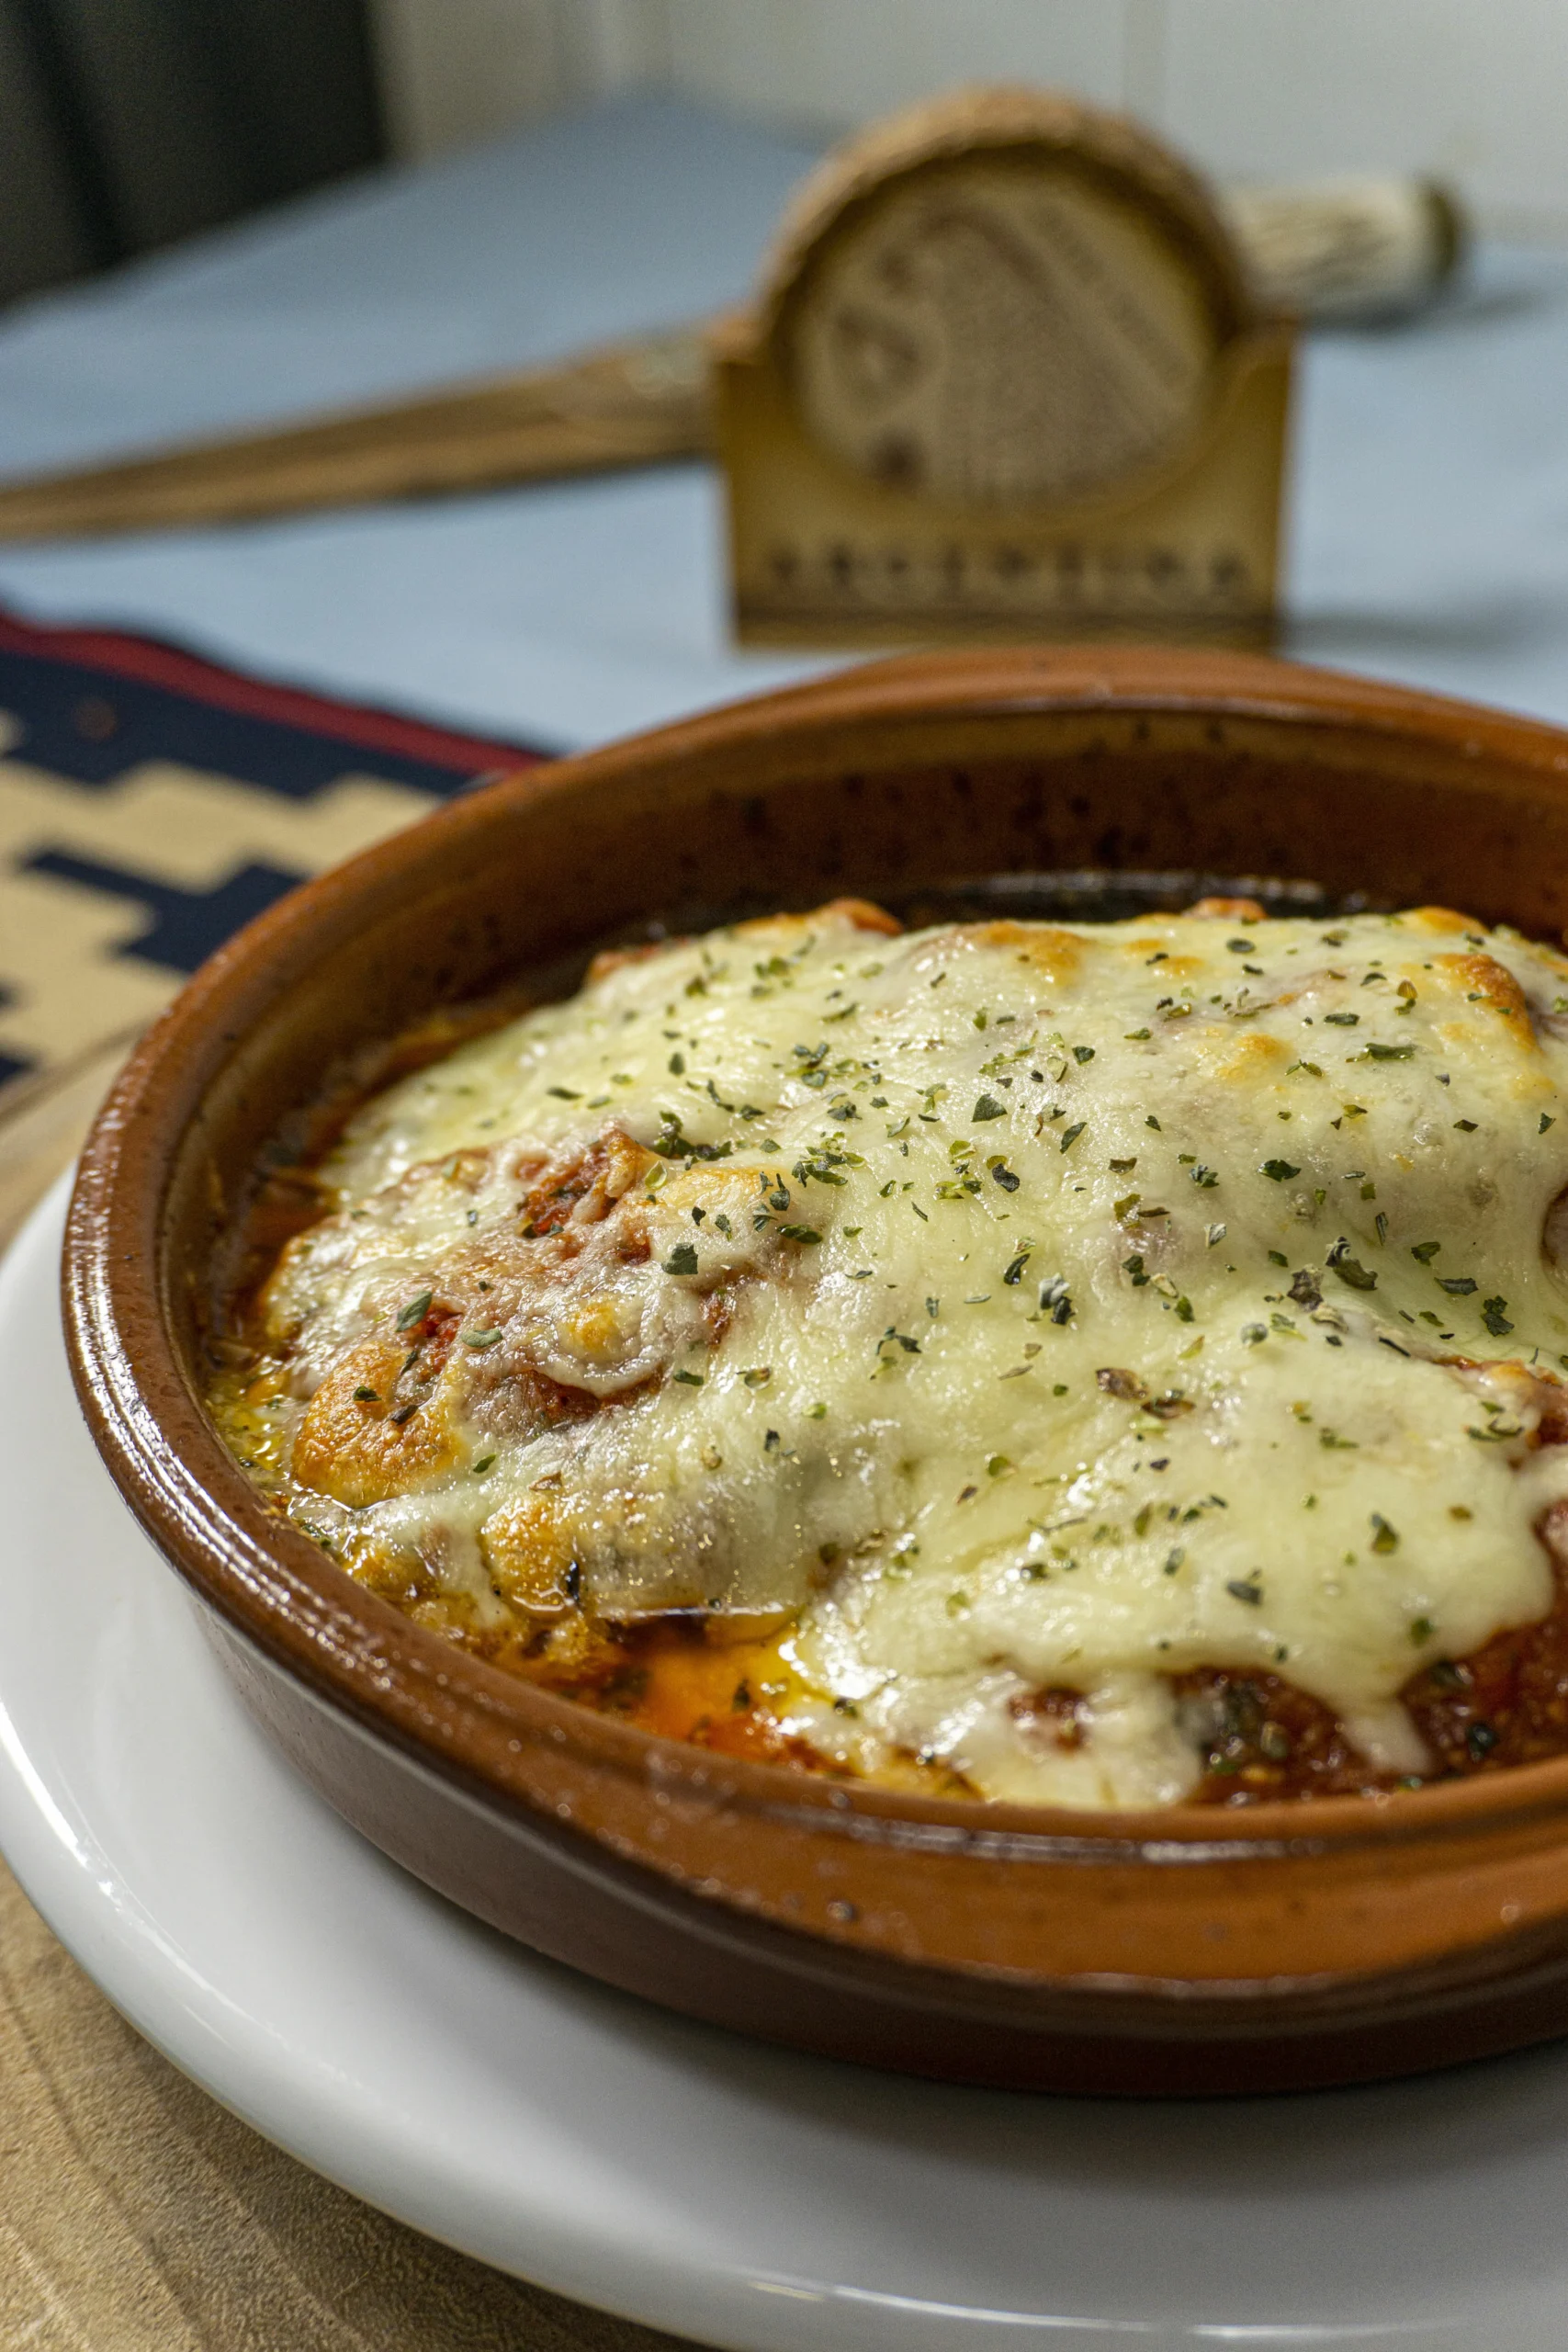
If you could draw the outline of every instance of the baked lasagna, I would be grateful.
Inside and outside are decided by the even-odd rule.
[[[1230,899],[1123,922],[970,921],[910,931],[858,900],[600,957],[578,993],[479,1033],[363,1103],[303,1181],[298,1226],[216,1347],[212,1405],[228,1442],[281,1513],[412,1620],[486,1659],[661,1734],[735,1754],[953,1795],[1089,1808],[1390,1790],[1568,1750],[1568,960],[1442,908],[1307,921]]]

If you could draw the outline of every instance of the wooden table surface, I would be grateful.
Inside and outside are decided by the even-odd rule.
[[[604,2316],[497,2273],[381,2215],[281,2153],[194,2086],[125,2022],[56,1941],[0,1861],[0,2352],[667,2352],[676,2339]],[[119,1043],[23,1099],[0,1127],[0,1247],[71,1157],[124,1048]]]

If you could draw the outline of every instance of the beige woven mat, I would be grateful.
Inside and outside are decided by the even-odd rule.
[[[121,2019],[51,1935],[0,1863],[0,2345],[6,2352],[656,2352],[675,2340],[591,2312],[495,2273],[380,2215],[281,2154],[182,2076]]]

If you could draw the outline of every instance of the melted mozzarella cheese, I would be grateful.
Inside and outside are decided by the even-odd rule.
[[[324,1170],[337,1210],[287,1252],[266,1298],[273,1342],[288,1367],[289,1507],[328,1542],[417,1556],[485,1623],[576,1594],[611,1620],[695,1608],[788,1626],[789,1727],[867,1772],[900,1751],[944,1761],[988,1796],[1091,1805],[1170,1802],[1193,1788],[1202,1765],[1168,1678],[1201,1665],[1278,1672],[1326,1703],[1375,1767],[1418,1772],[1427,1758],[1397,1693],[1417,1667],[1546,1612],[1552,1581],[1536,1523],[1568,1487],[1563,1448],[1534,1446],[1541,1372],[1568,1364],[1568,1289],[1543,1237],[1568,1173],[1568,965],[1549,951],[1438,910],[1324,922],[1150,915],[1122,924],[987,922],[882,937],[849,910],[739,926],[626,961],[389,1090],[355,1118]],[[437,1377],[401,1369],[400,1324],[426,1295],[461,1326]],[[1044,1735],[1031,1699],[1055,1689],[1083,1693],[1075,1746]],[[365,1430],[361,1417],[413,1377],[412,1409]],[[597,1149],[604,1167],[581,1202],[571,1171]]]

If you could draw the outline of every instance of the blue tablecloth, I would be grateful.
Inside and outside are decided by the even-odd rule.
[[[549,124],[457,161],[361,182],[11,314],[0,325],[0,470],[62,464],[555,356],[592,341],[697,316],[745,294],[784,196],[810,159],[805,148],[669,101],[643,98]],[[275,675],[560,747],[590,743],[820,666],[737,652],[726,642],[717,492],[710,469],[696,464],[434,503],[221,530],[0,551],[0,599],[37,616],[146,628]],[[1313,336],[1304,354],[1291,493],[1288,649],[1302,656],[1568,718],[1568,253],[1483,251],[1462,293],[1412,326]]]

